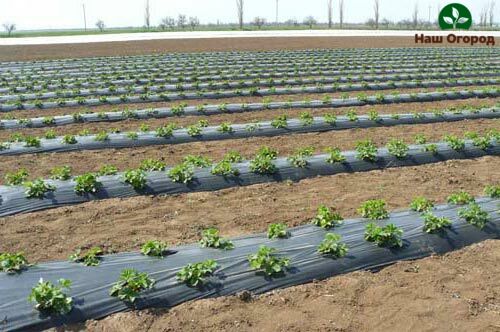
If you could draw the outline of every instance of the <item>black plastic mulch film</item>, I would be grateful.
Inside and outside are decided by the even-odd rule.
[[[441,205],[432,210],[435,216],[451,218],[452,227],[436,234],[428,234],[423,231],[423,219],[419,213],[408,211],[390,213],[390,218],[376,223],[382,226],[391,222],[403,230],[403,248],[389,249],[364,240],[364,230],[368,221],[364,219],[351,219],[328,231],[316,226],[306,225],[290,229],[291,236],[287,239],[268,240],[265,233],[233,239],[234,250],[203,248],[196,244],[170,248],[170,255],[163,258],[152,258],[136,253],[123,253],[105,256],[98,267],[86,267],[80,264],[62,261],[38,264],[18,274],[9,275],[0,272],[0,331],[22,331],[39,330],[60,325],[101,318],[114,313],[132,309],[133,307],[109,295],[112,284],[117,280],[122,269],[133,268],[141,272],[147,272],[156,281],[155,287],[142,293],[134,305],[136,309],[152,307],[171,307],[190,300],[229,295],[245,290],[255,293],[261,293],[277,288],[281,288],[327,278],[339,274],[361,269],[371,269],[384,266],[405,259],[416,259],[435,253],[444,253],[477,242],[500,237],[500,220],[499,199],[480,198],[476,200],[483,210],[488,212],[490,220],[483,229],[470,225],[457,215],[461,206]],[[40,278],[54,282],[60,278],[71,279],[72,285],[67,294],[74,299],[74,307],[68,315],[42,316],[26,298]],[[290,267],[279,277],[268,277],[250,268],[247,257],[256,252],[261,245],[276,248],[278,256],[290,258]],[[207,280],[202,288],[190,287],[176,279],[176,273],[187,264],[203,261],[208,259],[215,259],[220,267]],[[349,248],[347,256],[335,260],[317,253],[317,247],[329,231],[341,235],[341,239]]]

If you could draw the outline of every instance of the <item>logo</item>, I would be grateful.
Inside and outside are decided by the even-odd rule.
[[[471,27],[472,21],[472,16],[468,8],[461,4],[457,3],[452,3],[444,7],[440,12],[438,21],[440,26],[442,30],[447,30],[454,29],[452,30],[460,29],[467,30]]]

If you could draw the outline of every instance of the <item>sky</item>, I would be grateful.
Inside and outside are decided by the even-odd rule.
[[[82,4],[85,4],[88,27],[95,28],[95,23],[100,19],[104,21],[107,27],[144,26],[144,14],[145,0],[0,0],[0,24],[7,23],[15,23],[18,30],[45,29],[60,29],[83,28],[84,24]],[[176,17],[180,14],[184,14],[188,16],[197,16],[202,23],[229,23],[237,21],[235,0],[150,0],[152,25],[158,25],[163,17],[169,16]],[[428,19],[430,5],[431,11],[431,20],[435,20],[438,14],[437,9],[455,1],[417,0],[380,0],[380,17],[395,21],[410,18],[417,2],[422,19]],[[327,22],[327,0],[279,0],[279,21],[295,18],[301,23],[304,17],[311,15],[321,22]],[[344,0],[344,21],[351,23],[361,23],[373,16],[373,0]],[[270,22],[274,22],[276,13],[276,0],[245,0],[245,21],[249,22],[256,16],[264,17]],[[478,21],[481,9],[492,0],[463,0],[459,2],[468,7],[472,14],[474,21]],[[496,22],[500,21],[500,4],[498,0],[494,13]],[[334,21],[338,21],[338,6],[339,0],[334,0]]]

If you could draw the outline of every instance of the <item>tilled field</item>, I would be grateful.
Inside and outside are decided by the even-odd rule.
[[[33,153],[28,150],[19,155],[1,155],[0,205],[6,213],[0,219],[0,252],[23,252],[31,263],[65,259],[78,248],[100,247],[107,253],[138,251],[143,243],[152,239],[164,241],[170,246],[195,243],[204,229],[215,227],[226,237],[238,237],[265,232],[271,223],[281,223],[293,227],[309,224],[321,204],[334,208],[345,218],[359,217],[358,209],[364,201],[376,199],[384,200],[388,211],[406,211],[415,197],[421,196],[443,205],[451,194],[463,190],[475,197],[483,196],[486,185],[499,185],[500,161],[497,147],[500,127],[498,117],[498,53],[496,49],[431,49],[411,49],[322,50],[242,53],[182,54],[163,57],[113,58],[0,64],[0,74],[4,86],[13,84],[18,88],[0,95],[0,104],[6,106],[0,117],[0,150],[5,152],[18,146],[43,148],[45,144],[75,144],[89,134],[97,141],[113,142],[113,133],[128,133],[132,142],[144,131],[165,139],[165,144],[135,147]],[[359,272],[265,294],[189,302],[168,310],[150,310],[116,314],[101,321],[90,321],[68,328],[94,331],[177,330],[288,330],[299,331],[322,330],[364,331],[373,330],[413,330],[425,316],[425,330],[444,330],[451,319],[456,330],[495,330],[498,313],[498,277],[494,261],[499,253],[497,241],[492,240],[444,256],[396,264],[377,273]],[[131,103],[125,98],[113,106],[99,96],[97,103],[78,95],[86,91],[72,89],[71,97],[61,97],[69,89],[50,87],[55,77],[69,75],[94,84],[85,71],[78,73],[78,68],[88,68],[89,72],[113,71],[101,80],[106,89],[114,86],[111,80],[120,79],[123,71],[133,74],[143,66],[157,66],[160,61],[176,69],[180,76],[187,70],[182,63],[192,61],[195,68],[222,62],[251,72],[259,60],[263,63],[283,62],[290,68],[317,60],[341,66],[362,65],[367,74],[382,65],[399,76],[409,64],[424,61],[453,61],[453,67],[443,66],[443,73],[452,72],[458,76],[443,81],[444,86],[422,87],[420,80],[407,80],[415,88],[392,88],[374,91],[360,75],[359,83],[346,83],[346,89],[360,83],[356,91],[274,93],[287,85],[276,83],[256,88],[256,95],[232,97],[158,102],[148,95],[139,103]],[[311,160],[331,148],[338,148],[339,155],[374,163],[385,154],[404,160],[429,151],[436,142],[445,142],[439,149],[450,149],[437,163],[419,162],[409,166],[362,171],[355,168],[321,176],[307,176],[296,182],[284,177],[271,181],[271,175],[283,168],[251,168],[256,159],[273,166],[275,156],[263,155],[261,148],[267,146],[298,169],[312,167]],[[308,126],[314,117],[323,117],[338,125],[344,118],[350,121],[371,121],[370,127],[259,137],[255,135],[240,139],[228,138],[178,144],[169,144],[173,127],[184,127],[192,137],[203,137],[206,125],[217,126],[220,133],[230,133],[233,125],[255,126],[256,121],[271,121],[271,127],[286,129],[294,118]],[[221,166],[246,170],[244,160],[251,160],[249,172],[270,179],[259,184],[235,186],[227,189],[190,192],[191,185],[205,180],[201,173],[212,169],[212,178],[222,176],[211,167]],[[57,205],[58,189],[74,182],[76,191],[81,175],[94,176],[93,189],[84,189],[81,195],[93,200],[66,206]],[[54,200],[54,208],[30,213],[9,212],[9,203],[23,198],[27,203]],[[117,172],[116,181],[134,186],[134,195],[99,196],[99,192],[113,192],[105,177]],[[180,194],[168,189],[154,195],[140,190],[154,185],[159,176],[189,192]],[[167,116],[132,117],[110,121],[114,114],[167,107]],[[57,93],[58,98],[33,99],[39,106],[30,110],[30,98],[23,91],[32,89],[25,78],[36,77],[37,95]],[[467,80],[465,66],[473,66],[480,76],[486,64],[492,73],[489,84],[479,84],[476,78]],[[264,104],[262,109],[236,112],[219,105]],[[200,105],[217,105],[218,111],[210,115],[185,111]],[[489,108],[489,117],[451,121],[451,116],[472,115]],[[373,160],[361,155],[359,141],[367,141],[374,150]],[[417,123],[386,126],[384,121],[411,116]],[[487,280],[481,289],[469,286],[456,273],[468,275],[467,283],[477,282],[482,274]],[[62,179],[52,180],[55,166],[69,169]],[[316,76],[351,80],[349,72]],[[274,102],[300,102],[295,106],[266,107]],[[175,180],[171,167],[180,167],[184,181]],[[78,116],[90,113],[101,114],[93,123]],[[226,161],[229,151],[239,151],[241,159]],[[96,175],[105,164],[117,168],[110,173]],[[381,55],[397,59],[387,64],[375,60]],[[424,115],[438,119],[432,123],[418,123]],[[482,151],[479,158],[468,155],[470,148]],[[301,89],[324,89],[320,86],[304,84]],[[480,265],[474,265],[473,255],[484,258]],[[37,118],[43,118],[42,128],[34,128]],[[313,100],[321,101],[321,108],[309,106]],[[70,107],[76,97],[83,106]],[[258,75],[273,74],[273,70],[265,69]],[[223,83],[225,78],[212,79],[214,84]],[[119,86],[134,86],[133,78],[130,83],[122,82]],[[424,100],[429,93],[436,93],[432,99]],[[122,172],[132,170],[133,179]],[[410,144],[420,144],[408,153]],[[37,196],[30,196],[35,189],[42,193]],[[0,301],[0,312],[8,307]],[[337,104],[347,100],[352,106]],[[111,89],[106,98],[114,98]],[[458,100],[457,91],[465,91]],[[143,160],[151,160],[147,169]],[[190,163],[185,156],[195,156]],[[18,128],[8,129],[13,122]],[[11,329],[6,318],[6,330]],[[18,109],[8,110],[14,104]]]

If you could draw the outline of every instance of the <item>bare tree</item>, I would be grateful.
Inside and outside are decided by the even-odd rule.
[[[200,25],[200,22],[198,18],[196,17],[190,17],[189,20],[189,24],[191,27],[191,28],[193,32],[195,28]]]
[[[9,37],[11,36],[12,32],[16,30],[16,25],[11,23],[4,23],[3,26]]]
[[[104,20],[103,22],[100,18],[95,24],[97,28],[98,28],[100,32],[103,32],[105,27]]]
[[[237,10],[238,19],[240,30],[244,29],[243,28],[243,24],[244,6],[244,0],[236,0]]]
[[[261,28],[266,22],[265,18],[259,17],[255,17],[253,21],[253,24],[258,27],[259,31]]]
[[[166,17],[161,20],[160,27],[163,31],[164,30],[168,28],[172,30],[175,28],[176,22],[174,18],[172,17]]]
[[[144,19],[145,24],[145,28],[149,30],[151,26],[150,15],[150,5],[149,0],[146,0],[145,5]]]
[[[333,0],[327,0],[328,12],[328,26],[331,30],[332,27],[333,13]]]
[[[295,19],[287,19],[289,20],[285,21],[285,25],[290,26],[299,26],[299,24],[297,20]]]
[[[416,28],[417,28],[419,22],[418,19],[419,10],[418,7],[418,2],[415,2],[414,11],[413,9],[412,20],[414,30]]]
[[[486,6],[481,10],[480,15],[479,26],[481,26],[485,27],[487,24],[488,11],[488,7]]]
[[[379,0],[374,0],[374,16],[375,28],[378,29],[379,27]]]
[[[340,29],[344,28],[343,27],[344,13],[344,0],[340,0],[339,3],[339,17]]]
[[[180,14],[179,15],[177,21],[177,26],[182,29],[186,29],[185,28],[187,24],[187,20],[186,15]]]
[[[382,25],[387,29],[390,27],[388,26],[392,23],[386,18],[384,18],[383,20],[382,18],[381,25]]]
[[[317,24],[317,20],[312,16],[309,16],[305,18],[303,22],[306,25],[311,29],[312,29],[313,25]]]
[[[491,1],[490,3],[489,12],[489,23],[490,27],[493,27],[494,21],[494,15],[495,1]]]

